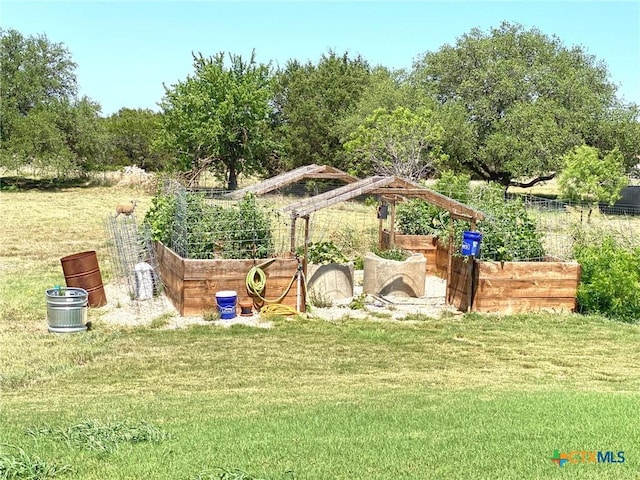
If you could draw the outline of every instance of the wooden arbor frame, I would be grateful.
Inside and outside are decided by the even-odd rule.
[[[326,207],[366,194],[378,195],[391,205],[390,232],[392,245],[394,244],[395,228],[395,214],[397,201],[406,198],[421,198],[430,203],[449,212],[453,218],[464,220],[471,223],[471,230],[475,230],[477,222],[485,218],[483,213],[453,199],[415,183],[395,176],[375,176],[360,180],[351,181],[346,185],[295,203],[283,208],[283,212],[291,213],[291,252],[295,250],[296,240],[295,236],[296,222],[298,218],[305,218],[305,238],[304,245],[306,258],[306,251],[309,240],[309,228],[310,214]],[[449,285],[451,277],[453,248],[453,224],[450,225],[452,230],[449,236],[448,257],[447,286]],[[380,229],[383,224],[380,220]]]
[[[484,219],[483,213],[453,199],[408,180],[393,176],[375,176],[364,179],[360,179],[334,167],[312,164],[289,171],[245,188],[228,193],[224,196],[231,199],[238,199],[249,193],[261,195],[293,183],[308,179],[329,179],[343,181],[345,185],[324,193],[297,202],[280,209],[284,213],[291,213],[291,252],[294,253],[296,240],[295,232],[297,219],[301,218],[305,220],[304,267],[306,272],[307,247],[309,242],[309,229],[310,215],[319,210],[354,198],[366,194],[377,195],[391,205],[391,232],[391,244],[395,244],[395,227],[396,203],[406,198],[421,198],[430,203],[449,212],[452,217],[470,222],[471,230],[475,230],[477,222]],[[453,224],[449,235],[448,254],[447,286],[448,288],[451,278],[453,247]],[[382,229],[382,219],[379,224]]]
[[[303,166],[268,179],[258,183],[226,194],[225,197],[232,199],[241,199],[245,194],[250,193],[257,195],[261,195],[296,182],[308,179],[330,179],[343,181],[348,184],[359,181],[358,178],[340,170],[329,166],[320,166],[314,164]]]

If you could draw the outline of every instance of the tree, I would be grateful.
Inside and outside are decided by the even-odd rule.
[[[77,91],[75,72],[76,64],[72,61],[70,53],[62,43],[53,43],[44,35],[26,38],[18,31],[0,29],[0,88],[2,103],[0,114],[1,139],[5,141],[9,139],[13,123],[21,116],[25,116],[33,109],[52,102],[72,98],[76,95]]]
[[[464,140],[458,145],[445,147],[454,165],[472,172],[478,177],[508,185],[528,186],[553,177],[560,168],[562,156],[574,147],[603,137],[599,132],[605,119],[612,120],[609,111],[616,106],[616,86],[610,81],[606,66],[579,47],[566,48],[557,37],[549,37],[536,29],[524,30],[522,26],[505,23],[487,33],[474,29],[459,38],[454,46],[446,45],[436,52],[426,54],[414,67],[412,81],[431,93],[441,106],[449,109],[450,120],[464,121]],[[638,150],[623,152],[629,159],[638,154]]]
[[[0,165],[17,169],[27,164],[45,170],[55,169],[60,175],[72,170],[94,168],[104,160],[107,147],[106,133],[99,122],[100,105],[86,97],[77,98],[75,70],[76,66],[66,48],[62,44],[50,42],[46,36],[25,37],[15,30],[0,30],[0,67],[1,82],[0,137],[3,146]]]
[[[406,81],[404,70],[391,71],[384,67],[378,66],[372,70],[368,80],[361,93],[357,103],[350,110],[347,114],[338,119],[337,128],[343,141],[347,141],[352,133],[370,116],[378,109],[383,109],[389,113],[399,107],[404,107],[412,111],[416,110],[421,107],[427,107],[432,108],[436,103],[421,90],[415,88]]]
[[[279,169],[289,169],[308,164],[326,164],[341,168],[345,168],[346,160],[339,123],[356,105],[369,80],[370,70],[368,63],[359,56],[351,59],[346,51],[342,56],[330,51],[321,57],[316,66],[310,62],[304,65],[296,61],[289,61],[285,69],[277,73],[275,82],[274,103],[278,121],[277,134],[282,139],[282,148]]]
[[[169,162],[167,153],[154,147],[154,141],[159,137],[162,127],[162,115],[147,109],[135,109],[123,108],[103,121],[111,137],[112,147],[111,155],[112,159],[111,163],[118,166],[137,165],[144,169],[157,170],[163,169]]]
[[[557,179],[563,197],[589,204],[588,219],[590,217],[594,206],[600,202],[612,205],[620,198],[620,192],[627,184],[627,178],[624,171],[623,157],[617,148],[600,158],[599,151],[593,147],[582,145],[575,148],[569,153],[564,156],[564,168]]]
[[[413,180],[423,178],[442,157],[441,141],[444,129],[432,120],[432,111],[423,108],[414,113],[404,107],[398,107],[390,113],[381,108],[376,110],[352,135],[345,147],[353,156],[352,172],[359,174],[371,170],[380,175],[395,175]]]
[[[56,100],[32,108],[27,115],[18,115],[12,125],[12,133],[4,148],[4,166],[17,169],[25,164],[44,171],[55,170],[58,176],[64,176],[72,172],[82,172],[99,167],[105,159],[108,148],[108,136],[99,118],[100,107],[85,96],[78,100]]]
[[[606,112],[602,122],[598,125],[598,129],[593,132],[593,136],[590,143],[601,151],[608,151],[618,148],[623,157],[625,170],[630,171],[637,167],[640,162],[640,106],[635,104],[627,105],[618,104]]]
[[[165,95],[160,104],[164,113],[159,145],[176,153],[180,170],[190,172],[189,178],[195,178],[202,169],[210,169],[220,177],[226,179],[228,188],[232,190],[237,188],[237,176],[241,173],[249,174],[260,171],[273,147],[269,133],[272,112],[269,103],[271,97],[269,65],[255,63],[255,51],[248,62],[238,55],[229,54],[230,64],[226,67],[224,51],[210,57],[204,57],[200,54],[192,56],[195,74],[169,88],[165,86]]]

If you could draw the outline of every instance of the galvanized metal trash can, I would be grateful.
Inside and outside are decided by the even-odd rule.
[[[87,331],[88,292],[82,288],[64,287],[59,287],[46,290],[48,330],[54,333],[70,333]]]

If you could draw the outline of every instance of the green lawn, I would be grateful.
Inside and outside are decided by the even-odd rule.
[[[117,332],[99,324],[94,331],[82,335],[13,334],[33,343],[29,362],[18,365],[14,359],[2,359],[15,373],[3,384],[0,442],[15,445],[39,457],[71,466],[75,470],[65,478],[189,478],[218,466],[241,469],[266,478],[283,478],[286,471],[293,471],[298,478],[551,478],[635,478],[639,477],[640,431],[636,414],[639,403],[640,364],[636,346],[640,335],[637,327],[572,316],[527,316],[503,318],[470,315],[460,319],[426,320],[414,324],[366,321],[330,322],[298,319],[278,321],[273,329],[197,327],[179,330],[136,329]],[[106,422],[148,422],[169,435],[160,443],[123,444],[112,453],[92,452],[45,437],[25,435],[26,430],[48,426],[67,428],[90,418]],[[625,451],[625,464],[567,465],[561,469],[550,461],[554,450],[580,450]]]
[[[44,291],[60,274],[59,257],[86,248],[105,249],[101,221],[118,199],[131,197],[131,192],[102,188],[46,192],[0,193],[9,228],[0,235],[0,466],[20,464],[33,474],[51,467],[64,467],[53,479],[175,479],[242,478],[240,470],[265,479],[640,479],[640,327],[594,317],[542,314],[503,317],[474,314],[413,321],[367,320],[276,319],[272,328],[198,326],[180,329],[115,327],[104,322],[97,311],[89,312],[95,328],[83,334],[55,335],[47,333]],[[578,451],[624,452],[625,463],[570,464],[560,467],[551,461],[555,449],[563,453]],[[107,450],[92,448],[105,432],[117,432],[120,425],[129,425],[135,434],[125,430]],[[42,205],[84,205],[80,213],[51,214]],[[146,425],[161,433],[156,437],[136,436]],[[72,435],[78,426],[86,426],[87,438]],[[26,206],[34,214],[26,220],[19,220]],[[65,232],[68,224],[75,224],[73,236]]]

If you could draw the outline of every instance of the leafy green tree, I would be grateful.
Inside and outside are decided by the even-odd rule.
[[[53,105],[57,111],[57,125],[65,137],[65,142],[72,154],[75,165],[84,170],[100,169],[105,161],[109,146],[109,137],[100,115],[100,105],[84,95],[83,97],[69,101],[64,100]]]
[[[11,136],[3,143],[1,164],[7,168],[18,170],[19,168],[28,164],[37,169],[45,169],[51,162],[61,169],[71,168],[73,155],[66,141],[65,135],[59,128],[57,123],[58,113],[53,109],[43,105],[31,109],[28,115],[18,115],[13,119],[11,127]],[[50,161],[54,158],[55,162]]]
[[[12,126],[12,134],[3,149],[3,163],[6,167],[17,168],[27,165],[45,171],[54,169],[59,176],[65,176],[69,173],[82,172],[100,167],[106,156],[108,148],[108,136],[100,121],[99,114],[99,106],[86,97],[76,100],[58,100],[40,105],[30,110],[28,114],[17,116]]]
[[[525,30],[521,25],[504,23],[487,33],[476,28],[459,38],[455,45],[446,45],[436,52],[428,53],[414,65],[412,81],[432,94],[439,104],[448,109],[445,116],[452,122],[442,122],[445,128],[456,125],[463,135],[458,142],[454,136],[447,140],[459,144],[445,149],[450,156],[451,166],[472,172],[479,177],[505,185],[530,186],[553,177],[560,168],[562,156],[574,147],[587,142],[593,143],[605,137],[600,131],[605,121],[614,121],[609,112],[617,105],[616,87],[610,80],[606,66],[579,47],[566,48],[556,36],[550,37],[535,29]],[[630,159],[640,152],[633,147],[623,154]]]
[[[210,57],[193,55],[194,74],[170,87],[165,87],[165,94],[160,104],[164,112],[161,138],[157,144],[174,152],[178,160],[177,169],[189,172],[189,178],[194,178],[205,169],[210,169],[221,178],[226,179],[228,188],[232,190],[237,188],[237,178],[240,173],[250,174],[261,170],[273,148],[269,133],[272,119],[270,78],[270,66],[256,63],[254,51],[249,61],[244,61],[240,55],[229,54],[229,66],[225,65],[224,51]]]
[[[16,30],[0,29],[0,89],[2,104],[0,111],[0,129],[2,142],[10,139],[12,126],[21,117],[25,116],[33,109],[52,102],[72,98],[76,95],[77,91],[75,72],[76,64],[72,61],[70,53],[63,44],[51,42],[45,35],[26,37]]]
[[[285,69],[277,73],[274,89],[274,106],[277,116],[277,135],[281,138],[282,150],[277,163],[271,170],[280,169],[289,169],[313,163],[326,164],[345,169],[347,161],[343,147],[342,134],[339,122],[354,109],[368,83],[370,75],[370,68],[367,62],[359,56],[352,58],[345,52],[342,56],[330,51],[321,57],[316,66],[310,62],[303,64],[294,60],[288,62]]]
[[[107,150],[107,135],[99,120],[100,106],[86,97],[77,98],[75,70],[76,66],[64,45],[50,42],[46,36],[25,37],[15,30],[0,30],[0,68],[1,81],[0,138],[2,145],[0,164],[15,169],[28,165],[44,170],[55,169],[60,175],[72,171],[84,171],[102,164]]]
[[[395,175],[414,180],[422,179],[443,157],[440,144],[444,129],[432,120],[432,112],[427,109],[421,109],[414,113],[403,107],[398,107],[390,113],[381,108],[374,111],[351,136],[345,147],[353,157],[352,170],[357,174],[371,170],[377,174],[386,175]]]
[[[418,89],[406,81],[404,70],[392,71],[383,66],[378,66],[373,69],[356,105],[344,116],[339,119],[337,127],[343,140],[347,141],[352,133],[370,116],[378,109],[383,109],[390,112],[399,107],[404,107],[412,111],[422,107],[434,108],[435,103],[422,89]]]
[[[622,155],[617,148],[610,152],[601,158],[598,149],[584,145],[580,145],[564,156],[564,168],[558,178],[558,182],[561,194],[566,198],[589,204],[589,218],[594,206],[600,202],[612,205],[620,198],[620,191],[629,183],[624,171]]]
[[[618,104],[606,112],[602,121],[594,132],[590,143],[601,151],[611,151],[618,148],[623,157],[624,166],[626,171],[630,171],[640,163],[640,106],[635,104],[627,105]]]
[[[117,166],[136,165],[148,170],[162,170],[169,162],[168,153],[154,147],[154,142],[159,136],[162,129],[162,115],[147,109],[136,109],[122,108],[116,113],[104,119],[105,126],[111,137],[112,147],[110,163]]]

